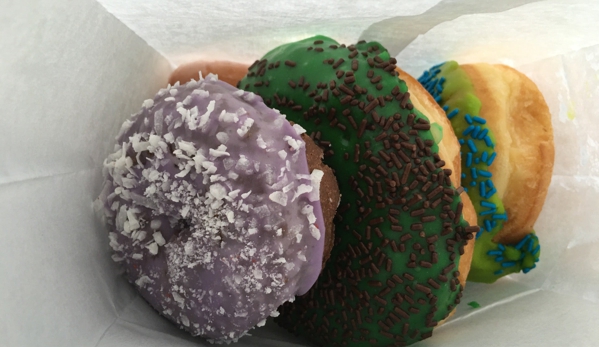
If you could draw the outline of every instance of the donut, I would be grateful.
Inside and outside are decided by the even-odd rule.
[[[336,206],[339,195],[332,171],[322,164],[322,153],[306,135],[307,142],[299,135],[305,132],[298,124],[292,126],[280,113],[267,107],[260,97],[220,81],[212,74],[205,79],[161,89],[155,97],[144,102],[141,111],[125,121],[117,137],[114,151],[104,162],[105,182],[100,196],[115,260],[123,266],[127,278],[151,306],[182,329],[215,342],[234,342],[254,327],[263,325],[267,317],[278,315],[277,307],[309,291],[322,270],[325,247],[332,247],[333,233],[325,228],[321,199],[326,198],[325,206]],[[325,213],[331,221],[335,210]]]
[[[198,79],[200,70],[204,77],[211,73],[217,75],[218,79],[234,86],[247,74],[248,65],[236,62],[226,61],[194,61],[182,65],[176,68],[171,74],[169,78],[169,84],[173,85],[177,82],[184,84],[192,80]]]
[[[515,69],[502,65],[478,64],[460,65],[454,61],[449,61],[430,68],[418,80],[444,109],[460,141],[462,153],[462,181],[475,207],[481,231],[477,234],[471,270],[468,277],[471,281],[491,283],[503,276],[521,271],[526,273],[535,268],[540,256],[540,244],[533,227],[543,206],[551,179],[554,159],[553,134],[549,109],[541,93],[533,82]]]
[[[341,201],[335,222],[335,243],[330,257],[316,283],[306,294],[282,306],[280,316],[275,319],[280,325],[320,346],[403,346],[431,336],[434,327],[447,318],[461,300],[464,276],[459,267],[469,241],[480,229],[463,219],[464,208],[468,208],[460,196],[459,180],[448,167],[460,159],[440,157],[440,147],[453,137],[455,148],[459,147],[451,129],[430,121],[415,105],[406,83],[398,78],[395,61],[378,42],[362,42],[347,46],[322,35],[276,47],[253,64],[237,86],[262,96],[266,104],[281,111],[291,121],[301,125],[324,151],[324,162],[334,170],[341,193]],[[427,93],[421,88],[424,103]],[[428,107],[439,107],[429,101]]]

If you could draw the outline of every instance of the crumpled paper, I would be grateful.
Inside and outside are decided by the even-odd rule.
[[[139,1],[94,0],[41,2],[29,0],[4,4],[0,16],[0,72],[3,82],[0,86],[0,163],[0,279],[0,346],[202,346],[208,344],[183,332],[155,313],[129,286],[113,264],[104,227],[94,214],[92,203],[101,189],[101,163],[113,146],[112,141],[124,119],[163,86],[173,66],[200,57],[250,62],[280,43],[322,33],[348,43],[362,38],[381,41],[397,58],[401,67],[416,76],[433,64],[450,59],[466,62],[504,63],[518,68],[537,83],[551,109],[556,145],[555,169],[545,206],[535,227],[542,241],[542,260],[533,272],[506,277],[491,285],[469,283],[456,315],[435,331],[433,337],[413,346],[596,346],[599,336],[596,323],[599,316],[599,234],[594,204],[599,198],[599,102],[599,5],[591,2],[511,0],[492,4],[473,0],[429,0],[421,3],[384,1],[347,3],[308,1],[302,3],[247,1],[231,4],[214,0],[201,2],[165,0]],[[303,346],[307,344],[269,322],[265,328],[257,329],[239,342],[239,346]],[[472,300],[482,305],[478,309],[466,305]]]

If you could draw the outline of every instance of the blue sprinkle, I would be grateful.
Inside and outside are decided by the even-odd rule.
[[[429,90],[434,91],[434,88],[437,84],[438,80],[434,79],[434,80],[429,81],[425,87],[425,88]]]
[[[538,246],[532,251],[532,255],[535,256],[537,255],[540,250],[540,245],[536,245]]]
[[[493,194],[494,194],[498,191],[494,188],[493,188],[489,191],[488,191],[486,196],[484,197],[487,199],[491,198]]]
[[[507,219],[507,214],[505,213],[501,214],[495,214],[491,217],[494,219],[499,219],[507,221],[508,217]]]
[[[532,270],[532,268],[525,268],[521,271],[525,274],[526,274]]]
[[[485,201],[481,201],[480,204],[483,207],[492,208],[496,208],[496,204],[489,202]]]
[[[443,84],[446,80],[446,78],[445,77],[441,77],[440,80],[440,84]]]
[[[466,142],[462,139],[459,139],[460,146],[461,145],[462,145]]]
[[[481,124],[485,124],[486,122],[486,120],[478,116],[474,116],[473,118],[472,116],[472,120],[477,122]]]
[[[496,262],[501,262],[505,259],[502,257],[498,257],[494,259]]]
[[[491,165],[493,162],[496,156],[496,154],[494,151],[487,162],[487,165],[490,166],[491,166]]]
[[[468,193],[468,188],[464,187],[463,187],[465,192]]]
[[[502,255],[502,252],[498,250],[490,250],[492,251],[488,251],[487,254],[488,255]]]
[[[477,172],[476,168],[472,167],[471,170],[471,175],[473,179],[477,179],[478,178],[477,173]]]
[[[497,222],[496,221],[492,221],[491,223],[493,228],[495,228],[497,226]]]
[[[516,262],[512,261],[508,262],[504,262],[500,265],[503,267],[511,267],[516,265]]]
[[[494,146],[489,136],[485,136],[484,139],[485,142],[488,147],[492,147],[493,148]]]
[[[466,178],[466,174],[464,173],[462,173],[461,176],[461,178]]]
[[[519,243],[514,246],[515,249],[517,250],[521,250],[521,249],[524,244],[524,242],[521,242],[525,240],[521,240]]]
[[[486,162],[488,157],[488,153],[486,151],[484,152],[483,153],[481,157],[481,160],[484,162]]]
[[[473,188],[474,187],[477,185],[477,182],[473,180],[473,182],[472,180],[470,184]]]
[[[464,136],[466,136],[475,129],[475,127],[471,125],[472,126],[467,127],[462,134]]]
[[[447,105],[445,105],[441,108],[446,112],[448,110],[449,106]]]
[[[467,167],[470,167],[472,164],[472,153],[468,152],[470,153],[467,153],[467,157],[466,162]]]
[[[475,158],[474,162],[476,163],[474,164],[479,164],[480,162],[480,158]]]
[[[489,171],[481,170],[479,168],[478,173],[479,175],[483,177],[492,177],[492,173],[488,172]]]
[[[505,251],[505,246],[502,244],[498,244],[498,248],[503,251]]]
[[[482,232],[482,229],[478,231],[476,235],[476,239],[477,239],[481,236]]]
[[[489,187],[494,189],[495,188],[491,180],[487,180],[487,182],[486,180],[487,184]]]
[[[526,242],[530,237],[530,234],[528,234],[528,235],[518,242],[515,246],[516,249],[519,250],[521,249]]]
[[[484,131],[483,129],[479,135],[478,135],[477,139],[483,139],[487,136],[488,132],[488,129],[484,129]]]
[[[437,103],[439,103],[441,101],[441,97],[439,96],[437,96],[434,98]]]
[[[486,188],[485,181],[481,181],[479,187],[479,192],[480,196],[484,197],[486,192]]]
[[[445,62],[444,62],[437,64],[430,68],[430,70],[437,69],[438,71],[438,67],[439,68],[445,64]]]
[[[443,91],[443,87],[439,84],[437,84],[436,87],[437,92],[441,93]]]
[[[496,209],[490,209],[492,210],[488,210],[480,212],[479,215],[483,216],[492,214],[496,212]]]
[[[494,274],[497,275],[501,275],[503,272],[504,271],[500,269],[500,270],[495,271]]]
[[[466,114],[464,118],[465,118],[466,122],[471,125],[473,124],[471,116],[468,114]]]
[[[472,132],[471,137],[476,138],[478,138],[478,135],[481,129],[480,126],[475,126],[473,131]]]
[[[468,145],[471,151],[475,153],[477,152],[477,148],[474,143],[472,139],[469,139],[467,142]]]
[[[492,228],[490,221],[487,218],[487,221],[486,219],[484,223],[485,225],[485,229],[489,232],[491,232]]]
[[[459,113],[459,109],[457,108],[456,108],[453,110],[446,116],[450,119],[457,115]]]
[[[528,243],[527,250],[530,253],[532,253],[533,245],[534,247],[534,243],[531,239]]]

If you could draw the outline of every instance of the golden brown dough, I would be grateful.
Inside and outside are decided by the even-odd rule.
[[[497,158],[490,168],[498,195],[502,200],[509,217],[502,230],[495,236],[494,241],[506,244],[513,244],[518,242],[532,230],[544,203],[552,174],[554,155],[553,134],[550,113],[542,95],[535,84],[523,74],[509,67],[502,65],[476,64],[461,66],[471,80],[477,96],[483,104],[479,115],[486,120],[491,131],[495,134]]]
[[[464,254],[460,257],[459,272],[460,272],[459,279],[462,286],[465,286],[467,277],[470,270],[473,254],[475,244],[474,240],[469,240],[467,244],[464,249]],[[477,215],[473,205],[467,193],[463,191],[460,195],[460,197],[464,206],[462,211],[464,220],[465,220],[471,225],[477,225]]]
[[[474,249],[475,244],[474,240],[469,240],[464,249],[464,253],[465,254],[461,255],[458,270],[460,274],[458,278],[460,282],[463,287],[465,286],[468,274],[470,271]],[[461,192],[460,197],[464,205],[463,210],[463,218],[471,225],[477,225],[477,217],[476,212],[472,203],[469,197],[466,192]],[[449,313],[449,314],[446,318],[438,323],[439,326],[443,324],[451,317],[455,314],[456,310],[455,309]]]
[[[245,64],[227,61],[214,61],[210,62],[202,61],[196,61],[190,63],[184,64],[178,67],[171,75],[169,79],[169,84],[174,85],[177,81],[183,84],[188,82],[193,79],[198,80],[200,70],[203,76],[205,76],[210,73],[218,75],[219,80],[223,81],[236,87],[237,82],[243,78],[247,74],[249,65]]]

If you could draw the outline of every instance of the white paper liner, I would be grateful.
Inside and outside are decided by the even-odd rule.
[[[596,322],[599,318],[599,215],[594,209],[599,197],[599,69],[599,5],[590,2],[542,1],[505,10],[529,1],[511,0],[506,4],[477,4],[471,0],[429,1],[417,6],[382,0],[380,8],[364,1],[345,9],[318,1],[304,2],[311,12],[290,15],[287,7],[247,0],[241,5],[217,5],[217,1],[190,3],[159,0],[122,3],[115,0],[101,0],[116,18],[93,0],[60,0],[42,4],[30,1],[4,3],[0,18],[4,22],[0,37],[0,100],[4,101],[0,114],[0,224],[3,238],[0,244],[0,346],[200,346],[208,344],[181,331],[155,313],[120,276],[111,259],[105,231],[90,206],[101,186],[100,166],[122,121],[164,85],[172,64],[197,56],[251,61],[279,43],[323,33],[347,42],[363,38],[377,39],[397,52],[400,66],[416,76],[431,65],[453,58],[462,62],[507,62],[536,81],[551,108],[556,144],[555,171],[545,206],[535,227],[542,241],[542,255],[538,268],[526,275],[512,275],[491,285],[469,283],[456,315],[429,339],[414,346],[594,346],[599,339]],[[302,342],[271,323],[242,339],[238,346],[304,346]],[[409,23],[416,17],[427,23],[396,30],[398,23]],[[412,42],[394,42],[394,37],[416,37]],[[465,303],[476,300],[482,307],[475,310]]]
[[[373,23],[394,16],[409,16],[421,14],[441,0],[398,1],[392,0],[362,1],[348,1],[344,2],[315,0],[295,1],[274,1],[248,0],[232,2],[216,0],[140,0],[132,1],[110,0],[98,0],[102,5],[176,65],[196,59],[211,59],[215,57],[250,63],[267,51],[281,44],[319,34],[330,36],[341,42],[355,42],[364,29]]]

